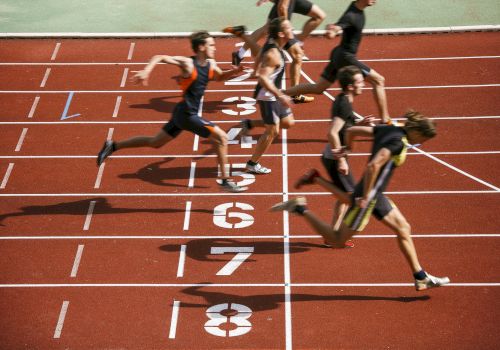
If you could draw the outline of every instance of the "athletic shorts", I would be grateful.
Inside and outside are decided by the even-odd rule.
[[[338,161],[333,159],[327,158],[323,156],[321,158],[322,162],[330,177],[334,185],[342,190],[346,192],[353,192],[355,184],[351,171],[346,175],[339,173],[338,168]]]
[[[288,20],[291,20],[292,13],[296,13],[307,16],[310,12],[312,8],[313,3],[307,0],[290,0],[288,11]],[[278,17],[278,13],[277,4],[278,0],[276,1],[269,13],[268,18],[270,20]]]
[[[353,65],[361,69],[364,78],[371,72],[371,68],[362,63],[358,60],[354,54],[345,51],[342,47],[338,46],[332,52],[330,56],[330,61],[320,76],[332,83],[337,79],[337,73],[340,68],[350,65]]]
[[[283,106],[282,102],[276,101],[265,101],[257,100],[260,107],[262,120],[264,121],[264,124],[275,125],[279,124],[280,120],[284,118],[292,115],[292,112],[290,108]]]
[[[181,104],[177,104],[173,112],[172,119],[163,126],[163,130],[168,134],[174,138],[178,136],[182,130],[190,131],[204,138],[208,138],[215,126],[213,123],[202,118],[196,114],[191,113]]]
[[[290,39],[284,46],[283,49],[288,51],[292,46],[300,42],[299,41],[299,40],[294,37],[295,38]]]
[[[371,215],[375,216],[377,220],[381,220],[394,208],[396,208],[396,205],[382,193],[378,193],[374,199],[370,202],[367,208],[362,209],[358,207],[355,203],[355,198],[353,193],[351,206],[348,210],[344,218],[344,223],[352,229],[352,230],[360,232],[365,228],[369,221]]]

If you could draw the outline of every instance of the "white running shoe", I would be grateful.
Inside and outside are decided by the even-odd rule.
[[[246,168],[247,170],[252,173],[257,174],[267,174],[271,173],[271,169],[267,168],[263,166],[259,163],[254,164],[256,165],[250,165],[247,161]]]
[[[297,206],[303,206],[307,205],[307,202],[305,197],[300,196],[293,199],[284,202],[278,203],[271,207],[270,211],[283,211],[294,212]]]
[[[239,186],[234,182],[231,180],[229,180],[224,183],[220,180],[217,180],[217,182],[222,190],[228,192],[237,193],[246,191],[248,188],[249,187]]]
[[[415,287],[417,291],[420,291],[428,289],[433,288],[439,287],[447,284],[450,283],[450,279],[447,277],[441,277],[441,278],[433,276],[426,272],[426,278],[422,280],[415,280]]]

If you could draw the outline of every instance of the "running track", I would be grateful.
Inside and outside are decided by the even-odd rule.
[[[491,349],[499,347],[500,295],[500,222],[497,215],[500,204],[500,80],[500,33],[476,33],[365,37],[359,57],[386,77],[390,114],[399,116],[412,107],[438,120],[438,137],[410,155],[407,164],[397,171],[388,191],[412,225],[420,261],[432,273],[451,277],[451,286],[418,293],[413,288],[411,275],[391,233],[374,219],[355,243],[355,249],[333,250],[320,247],[322,240],[298,217],[267,212],[271,205],[299,194],[290,186],[308,167],[322,168],[318,157],[325,143],[331,100],[324,94],[313,104],[295,106],[296,126],[280,135],[261,162],[274,171],[266,176],[237,175],[260,131],[243,142],[236,138],[229,151],[234,178],[249,183],[249,192],[237,195],[219,193],[213,180],[217,171],[209,143],[186,132],[164,149],[137,149],[117,153],[98,169],[94,157],[107,137],[121,139],[136,135],[157,133],[181,95],[172,77],[177,74],[175,67],[158,66],[148,87],[132,86],[127,79],[155,53],[190,55],[187,39],[124,40],[2,40],[0,95],[0,315],[0,348],[5,349],[306,349],[408,349],[413,348],[464,349]],[[227,83],[211,82],[203,103],[203,115],[229,131],[244,116],[260,118],[249,98],[254,87],[249,79]],[[311,38],[304,49],[311,60],[303,65],[303,80],[318,78],[333,43],[320,38]],[[311,208],[328,221],[331,215],[332,198],[315,185],[303,188]],[[370,89],[355,101],[355,111],[364,115],[376,112]],[[218,38],[218,58],[224,68],[236,41]],[[360,144],[351,160],[355,174],[360,174],[366,160],[367,145]]]

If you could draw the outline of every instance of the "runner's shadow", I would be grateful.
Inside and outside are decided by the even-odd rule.
[[[186,243],[186,255],[191,258],[198,261],[209,261],[214,262],[227,261],[227,259],[221,258],[217,258],[217,255],[210,254],[210,247],[235,247],[250,246],[254,248],[253,255],[257,254],[264,255],[272,254],[277,255],[284,255],[283,242],[277,240],[276,242],[268,241],[254,241],[246,243],[244,242],[232,239],[195,239]],[[324,246],[320,244],[314,244],[302,242],[291,242],[289,245],[289,254],[303,253],[308,251],[312,248],[324,248]],[[167,244],[159,247],[160,250],[167,252],[179,252],[179,244]],[[245,260],[245,262],[252,262],[256,261],[250,258]]]
[[[190,176],[191,168],[190,166],[178,167],[162,167],[162,165],[172,161],[176,158],[165,158],[165,160],[160,161],[148,164],[133,173],[120,174],[118,177],[124,179],[138,179],[144,182],[150,183],[157,186],[180,187],[188,187],[188,180]],[[202,168],[196,167],[195,177],[198,179],[203,178],[213,178],[215,182],[217,175],[217,169],[212,167]],[[186,179],[185,185],[169,182],[169,180],[180,180]],[[201,186],[195,185],[194,188],[208,188],[208,186]]]
[[[36,216],[41,215],[45,216],[50,215],[74,215],[82,217],[83,220],[88,211],[89,206],[91,201],[96,201],[95,205],[93,215],[106,214],[111,214],[146,213],[155,213],[166,214],[170,213],[185,212],[185,208],[176,209],[174,208],[133,208],[115,207],[111,206],[107,199],[103,197],[96,197],[88,199],[45,205],[36,205],[26,206],[19,208],[19,211],[4,214],[0,214],[0,226],[5,226],[2,221],[8,218],[30,216]],[[190,211],[211,214],[213,214],[213,210],[201,209],[194,209]]]
[[[160,97],[156,97],[149,99],[149,103],[137,104],[133,104],[129,106],[129,108],[136,109],[147,109],[152,110],[163,113],[172,113],[175,107],[181,100],[183,96],[164,96]],[[228,103],[216,100],[212,101],[204,100],[202,110],[203,113],[210,113],[219,111],[225,108],[234,108],[234,102]],[[169,99],[176,99],[172,101]]]
[[[278,308],[285,303],[284,294],[257,294],[245,296],[220,292],[212,292],[200,286],[184,288],[181,292],[188,295],[200,297],[204,299],[205,303],[194,303],[182,302],[182,307],[206,308],[223,303],[235,303],[244,305],[248,307],[254,312],[270,310]],[[431,300],[430,296],[426,295],[414,297],[400,296],[402,297],[378,296],[354,295],[347,295],[343,294],[335,295],[323,295],[296,293],[291,294],[292,303],[300,302],[321,301],[350,301],[354,302],[385,301],[407,303]],[[213,289],[213,287],[208,288]]]

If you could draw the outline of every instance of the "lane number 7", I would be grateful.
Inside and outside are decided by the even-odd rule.
[[[249,258],[254,251],[254,247],[211,247],[211,254],[215,255],[219,255],[227,253],[236,253],[236,255],[223,267],[218,271],[216,275],[226,276],[230,275],[248,258]]]

